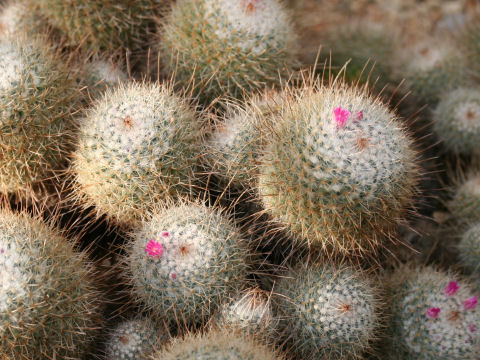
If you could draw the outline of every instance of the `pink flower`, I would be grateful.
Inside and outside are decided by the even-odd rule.
[[[339,107],[335,109],[334,110],[334,114],[337,127],[341,127],[345,126],[346,122],[350,116],[351,115],[350,111],[347,110],[342,108],[343,107]]]
[[[458,283],[455,281],[451,281],[445,288],[445,294],[448,296],[452,296],[458,291],[459,287]]]
[[[442,309],[438,308],[432,307],[427,310],[427,317],[434,319],[437,318],[441,310]]]
[[[355,114],[354,121],[358,121],[362,120],[364,116],[363,111],[359,111]]]
[[[172,280],[176,280],[177,278],[177,274],[174,272],[173,271],[170,275]]]
[[[164,251],[162,245],[154,240],[155,239],[150,239],[148,243],[145,247],[145,252],[146,250],[147,254],[153,257],[160,257],[162,256]]]
[[[467,310],[471,310],[475,308],[478,302],[478,300],[477,296],[474,296],[468,299],[463,302],[464,308]]]
[[[470,324],[469,327],[469,329],[473,334],[476,330],[476,328],[474,324]]]
[[[169,236],[169,232],[168,231],[164,231],[163,233],[162,231],[162,237],[168,237]]]

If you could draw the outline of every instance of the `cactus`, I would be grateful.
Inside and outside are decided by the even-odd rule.
[[[390,28],[387,28],[380,23],[374,23],[366,21],[358,21],[358,22],[343,24],[332,29],[327,40],[332,53],[332,66],[336,71],[340,70],[349,60],[345,73],[346,81],[352,83],[366,83],[367,81],[375,83],[380,90],[389,82],[393,67],[393,60],[392,56],[396,47],[397,37]],[[330,59],[326,59],[327,65]]]
[[[207,144],[207,159],[214,173],[219,176],[222,182],[231,184],[238,188],[250,188],[254,186],[257,176],[257,167],[262,149],[265,145],[266,139],[272,126],[272,115],[281,110],[283,99],[289,93],[285,92],[266,91],[260,96],[254,96],[244,103],[232,104],[226,113],[225,118],[218,121],[212,136]]]
[[[150,219],[132,233],[133,241],[126,263],[133,287],[134,295],[158,315],[165,319],[188,323],[203,320],[214,311],[224,299],[240,290],[246,282],[247,261],[247,252],[244,242],[233,225],[220,213],[203,205],[186,203],[154,211]]]
[[[170,347],[152,357],[155,360],[195,360],[199,359],[212,360],[283,360],[284,357],[267,346],[259,343],[253,338],[240,333],[229,333],[225,331],[211,331],[204,335],[189,335],[172,343]]]
[[[123,49],[138,50],[146,43],[146,37],[149,31],[149,26],[153,23],[153,19],[157,6],[153,0],[71,0],[28,0],[28,4],[46,19],[50,25],[62,35],[70,46],[79,46],[87,52],[99,53],[97,52],[112,53]]]
[[[403,73],[407,81],[407,86],[412,90],[418,101],[433,106],[438,102],[443,92],[450,91],[463,86],[468,86],[472,76],[472,72],[466,65],[466,61],[463,54],[459,52],[457,47],[447,40],[443,39],[439,40],[433,39],[429,39],[414,46],[404,52],[404,57],[403,62],[405,62]]]
[[[106,345],[106,353],[109,360],[145,360],[158,348],[166,343],[169,339],[169,334],[167,329],[161,329],[158,325],[147,318],[142,317],[137,318],[121,322],[110,332]]]
[[[480,272],[480,223],[477,223],[470,226],[468,230],[463,234],[460,242],[458,245],[460,263],[465,269],[471,273],[476,273]]]
[[[109,61],[101,59],[96,59],[98,60],[89,61],[82,66],[82,75],[84,75],[79,81],[87,87],[91,98],[95,99],[101,96],[110,88],[114,88],[122,83],[126,82],[128,77],[119,66]]]
[[[448,210],[449,210],[456,221],[462,225],[480,221],[480,174],[472,173],[466,177],[466,179],[456,187],[453,198],[447,203]]]
[[[45,23],[45,20],[31,7],[24,1],[11,0],[2,5],[0,1],[0,34],[11,35],[17,35],[20,33],[27,34],[28,36],[32,36],[37,33],[42,33],[50,31]]]
[[[75,122],[71,115],[80,98],[78,92],[64,65],[52,49],[40,40],[29,40],[5,35],[0,42],[0,192],[7,193],[30,190],[42,181],[52,177],[65,166],[65,159],[71,148],[73,130]]]
[[[393,360],[397,359],[436,360],[469,360],[478,359],[480,355],[480,339],[478,330],[480,323],[480,307],[476,306],[477,297],[471,292],[471,288],[467,281],[460,280],[454,275],[438,271],[430,267],[424,267],[416,268],[407,266],[399,269],[394,273],[389,283],[389,294],[391,306],[391,323],[389,327],[389,343],[387,347],[388,358]]]
[[[275,290],[278,295],[273,299],[274,308],[280,319],[279,328],[283,330],[289,347],[303,359],[341,359],[358,358],[362,351],[369,349],[369,342],[375,338],[380,319],[378,312],[379,302],[379,292],[371,280],[355,269],[343,266],[339,267],[327,264],[301,267],[290,271],[285,278],[280,279]]]
[[[295,55],[295,35],[289,15],[279,0],[181,0],[176,3],[162,26],[160,44],[160,55],[169,72],[174,73],[177,81],[184,85],[190,83],[193,79],[197,95],[203,100],[207,102],[225,94],[239,98],[246,92],[262,87],[267,84],[279,84],[279,71],[282,75],[293,66]]]
[[[87,262],[83,254],[74,252],[72,245],[56,230],[25,214],[14,214],[3,209],[0,213],[0,358],[21,360],[66,359],[80,359],[87,347],[100,318],[99,294],[92,281],[93,270]]]
[[[154,84],[150,85],[133,83],[120,86],[114,90],[108,90],[106,95],[89,110],[80,127],[79,143],[75,152],[71,172],[75,176],[77,185],[75,195],[81,199],[86,206],[95,206],[98,212],[121,224],[130,224],[136,221],[158,201],[192,191],[199,162],[198,156],[203,152],[203,135],[202,124],[185,100],[172,92],[169,86]]]
[[[456,153],[478,153],[480,150],[479,146],[480,142],[480,91],[473,88],[460,88],[444,94],[433,112],[434,126],[434,130],[440,140],[442,140],[446,147]]]
[[[460,37],[459,38],[460,42],[463,46],[463,51],[466,55],[466,57],[469,61],[469,66],[471,66],[477,77],[480,75],[480,39],[479,35],[480,31],[479,21],[480,19],[477,12],[473,17],[464,27],[460,33]]]
[[[378,100],[372,98],[362,91],[340,86],[320,87],[307,87],[297,96],[298,100],[285,104],[282,113],[271,121],[276,125],[260,165],[258,192],[265,209],[275,220],[296,238],[314,247],[320,247],[327,251],[348,254],[366,254],[390,237],[396,222],[401,219],[414,194],[418,174],[417,155],[405,130],[394,114]]]
[[[221,306],[218,312],[214,318],[214,323],[217,328],[226,328],[243,331],[248,334],[254,335],[258,337],[260,335],[271,338],[275,335],[277,328],[278,322],[273,314],[270,301],[269,294],[257,288],[253,288],[239,294],[236,298]]]

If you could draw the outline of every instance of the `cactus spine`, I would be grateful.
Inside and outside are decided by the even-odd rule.
[[[81,123],[79,141],[75,154],[72,169],[77,185],[76,194],[87,205],[96,207],[97,211],[122,224],[129,224],[140,218],[158,201],[190,192],[194,183],[199,163],[199,155],[203,150],[203,132],[201,122],[183,98],[174,94],[168,86],[155,84],[150,85],[133,83],[119,86],[116,90],[111,90],[90,109]]]
[[[279,69],[282,74],[293,65],[295,54],[295,34],[288,14],[281,2],[276,0],[181,0],[174,5],[161,30],[163,34],[160,43],[160,54],[169,71],[175,74],[177,81],[185,85],[193,79],[197,94],[205,100],[210,101],[225,94],[235,97],[241,97],[245,91],[261,88],[267,84],[277,84]]]
[[[403,215],[413,196],[418,172],[417,155],[405,130],[396,117],[386,106],[359,90],[342,87],[320,87],[305,88],[295,102],[286,103],[279,115],[274,117],[275,129],[261,162],[258,189],[259,195],[267,212],[296,237],[313,246],[340,253],[368,253],[388,238],[395,224]]]
[[[247,254],[245,245],[234,226],[220,213],[200,204],[182,204],[155,211],[149,220],[133,232],[133,244],[129,251],[127,263],[135,296],[158,315],[165,319],[190,322],[203,320],[209,315],[228,297],[240,290],[245,284]]]
[[[92,280],[93,271],[82,254],[74,252],[73,248],[61,234],[45,225],[39,220],[31,218],[24,214],[18,215],[2,210],[0,214],[0,358],[32,360],[51,358],[80,359],[88,346],[100,317],[99,294],[95,289]]]

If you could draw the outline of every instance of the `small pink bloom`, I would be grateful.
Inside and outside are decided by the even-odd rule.
[[[172,272],[171,275],[170,274],[172,280],[176,280],[177,278],[177,274],[174,272]]]
[[[0,253],[4,254],[3,253],[6,251],[4,249],[0,249]]]
[[[441,310],[442,309],[438,308],[432,307],[427,310],[427,317],[434,319],[437,318]]]
[[[459,287],[458,283],[455,281],[451,281],[445,288],[445,294],[448,296],[453,296],[458,291]]]
[[[334,110],[334,114],[337,127],[341,127],[345,126],[346,122],[350,116],[351,115],[350,111],[347,110],[342,108],[343,107],[339,107],[335,109]]]
[[[470,324],[472,325],[469,325],[469,329],[472,333],[476,332],[476,328],[474,324]]]
[[[154,240],[155,239],[150,239],[148,243],[145,248],[145,250],[147,253],[149,255],[153,257],[160,257],[162,256],[164,251],[162,245]]]
[[[169,236],[169,232],[168,231],[164,231],[163,233],[162,231],[162,237],[168,237]]]
[[[475,308],[478,302],[478,300],[477,296],[474,296],[468,299],[463,302],[464,308],[467,310],[471,310]]]
[[[358,121],[362,120],[364,116],[363,111],[359,111],[355,114],[354,121]]]

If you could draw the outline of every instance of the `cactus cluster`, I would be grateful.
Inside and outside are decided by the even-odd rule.
[[[387,350],[390,359],[455,360],[471,360],[478,359],[480,355],[480,338],[478,328],[480,321],[480,308],[477,304],[478,296],[473,293],[468,282],[463,280],[458,280],[457,276],[441,272],[429,267],[420,268],[408,267],[402,267],[390,278],[389,296],[392,307],[391,312],[391,322],[389,326],[389,342]]]
[[[160,200],[190,193],[195,182],[203,146],[203,135],[202,124],[194,112],[183,98],[173,93],[169,86],[157,84],[140,84],[132,83],[123,85],[108,91],[104,97],[98,100],[81,121],[79,138],[71,171],[77,183],[76,194],[87,205],[95,206],[97,211],[120,223],[131,223],[140,218]]]
[[[32,218],[25,214],[16,214],[1,209],[0,214],[0,358],[5,359],[31,360],[53,358],[80,358],[87,348],[100,319],[99,293],[95,288],[92,280],[93,270],[86,260],[84,255],[75,252],[72,245],[56,230],[50,228],[37,219]]]
[[[316,247],[343,253],[364,253],[372,250],[388,237],[396,223],[403,215],[414,194],[418,171],[417,156],[411,140],[403,126],[392,112],[380,102],[357,90],[344,87],[319,87],[305,88],[294,102],[287,103],[279,116],[274,117],[275,129],[262,157],[258,185],[258,192],[265,209],[278,222],[296,237]]]
[[[380,322],[378,311],[380,300],[379,291],[372,281],[352,268],[329,265],[318,265],[292,269],[286,276],[278,281],[274,305],[279,315],[279,329],[287,339],[288,346],[292,347],[293,351],[305,359],[321,358],[336,359],[344,359],[355,358],[370,346],[369,343],[374,337]]]
[[[152,213],[149,219],[132,233],[133,243],[129,250],[126,262],[131,278],[134,294],[148,308],[152,309],[163,318],[169,321],[175,321],[181,324],[205,320],[227,298],[243,288],[246,284],[247,262],[247,253],[245,243],[234,226],[220,213],[203,205],[194,203],[187,203],[159,209]]]
[[[65,161],[72,146],[75,122],[71,114],[79,103],[79,95],[72,77],[53,49],[39,39],[16,37],[12,36],[4,36],[0,41],[0,192],[6,193],[30,190],[38,183],[52,177],[65,166]]]
[[[266,85],[279,83],[279,72],[284,73],[293,65],[295,57],[295,34],[288,13],[280,0],[179,0],[162,24],[160,46],[160,55],[169,72],[174,73],[176,80],[185,86],[192,82],[199,97],[204,100],[210,101],[226,93],[234,97],[240,97],[246,92],[262,88]]]

